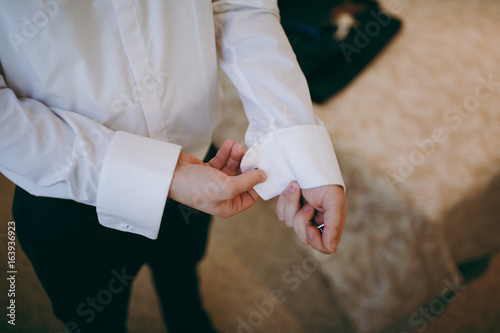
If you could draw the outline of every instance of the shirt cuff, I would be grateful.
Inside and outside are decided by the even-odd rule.
[[[123,132],[117,130],[111,141],[103,162],[97,194],[96,207],[99,221],[101,225],[114,229],[139,234],[152,239],[156,239],[159,231],[164,208],[167,198],[170,185],[180,152],[181,147],[171,143],[160,141]]]
[[[293,180],[297,181],[302,189],[306,189],[326,185],[340,185],[346,190],[332,143],[325,127],[321,125],[301,125],[282,129],[268,133],[262,137],[248,150],[243,159],[241,165],[242,172],[257,168],[266,172],[268,180],[253,187],[263,200],[267,200],[279,195]]]

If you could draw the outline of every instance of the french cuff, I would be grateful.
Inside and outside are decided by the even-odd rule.
[[[326,128],[321,125],[301,125],[282,129],[268,133],[262,137],[253,145],[249,149],[242,160],[241,167],[242,172],[257,168],[266,172],[268,179],[264,182],[253,187],[262,199],[267,200],[279,195],[293,180],[297,180],[301,188],[306,189],[326,185],[340,185],[346,190],[332,143]]]
[[[159,231],[163,212],[174,171],[180,154],[181,147],[172,143],[164,142],[124,132],[116,131],[111,141],[102,166],[97,195],[96,206],[99,222],[103,226],[122,231],[139,234],[152,239],[156,239]]]

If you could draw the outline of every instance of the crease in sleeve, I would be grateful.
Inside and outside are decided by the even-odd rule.
[[[212,0],[213,11],[215,15],[225,14],[230,13],[241,10],[247,10],[256,9],[262,12],[268,12],[274,15],[279,19],[279,10],[277,0]]]
[[[100,225],[122,231],[136,233],[152,239],[156,239],[159,231],[163,212],[171,182],[181,147],[171,143],[155,140],[128,133],[117,131],[113,137],[103,162],[97,195],[97,202],[96,207]]]
[[[267,200],[279,195],[291,181],[297,180],[301,188],[306,189],[326,185],[339,185],[346,189],[330,137],[325,127],[321,125],[301,125],[281,129],[264,135],[248,150],[243,159],[241,165],[242,173],[254,168],[265,171],[268,179],[254,188],[262,199]]]

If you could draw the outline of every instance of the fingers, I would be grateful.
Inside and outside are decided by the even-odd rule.
[[[287,207],[287,201],[290,202],[293,200],[288,199],[292,186],[295,182],[296,187],[300,190],[300,187],[296,181],[292,181],[283,191],[280,195],[278,199],[276,211],[277,216],[280,221],[286,221],[285,212],[285,211]],[[287,226],[291,227],[292,225],[288,223],[287,222]],[[298,207],[295,213],[301,208],[299,207]],[[296,193],[292,193],[293,196]],[[300,198],[300,193],[299,196]]]
[[[309,244],[318,251],[328,254],[336,252],[340,241],[346,218],[345,205],[345,198],[343,188],[338,186],[329,185],[321,201],[321,206],[324,210],[323,221],[325,225],[322,235],[315,227],[308,228],[307,233]]]
[[[300,198],[301,194],[299,185],[296,181],[292,181],[288,187],[287,192],[284,210],[284,218],[286,223],[288,227],[293,227],[296,216],[301,207],[300,202]]]
[[[299,243],[306,245],[308,244],[307,233],[306,234],[307,227],[311,225],[311,221],[314,215],[315,210],[312,206],[307,204],[301,208],[301,192],[299,184],[295,181],[292,181],[279,197],[277,207],[277,214],[280,220],[285,221],[286,225],[294,229]]]
[[[242,194],[243,198],[243,200],[246,200],[245,195],[251,198],[247,200],[251,200],[252,204],[252,205],[257,202],[258,199],[260,198],[258,194],[254,189],[250,189],[250,190]]]
[[[254,205],[258,201],[259,196],[253,188],[256,185],[266,180],[266,173],[260,170],[254,169],[237,176],[227,177],[228,182],[227,191],[224,191],[222,197],[218,198],[218,214],[214,214],[220,217],[227,218],[243,211]]]
[[[280,195],[278,199],[276,211],[277,216],[280,221],[284,221],[285,220],[284,216],[284,212],[286,200],[286,197],[288,193],[287,188],[288,190],[288,186]]]
[[[306,204],[303,208],[299,210],[294,219],[293,223],[293,227],[296,234],[297,239],[301,244],[305,245],[309,245],[309,243],[307,235],[307,231],[308,227],[311,227],[311,221],[315,214],[315,210],[310,204]]]
[[[229,190],[225,199],[231,199],[243,193],[251,190],[255,186],[260,183],[264,182],[267,178],[266,174],[263,170],[253,169],[255,170],[250,170],[242,174],[235,176],[229,178]]]
[[[328,254],[336,252],[341,237],[345,222],[345,200],[343,188],[339,186],[329,185],[311,189],[301,190],[297,182],[293,181],[289,185],[282,193],[278,200],[276,211],[278,218],[294,229],[298,240],[301,244],[308,245],[323,253]],[[311,221],[312,220],[316,224],[325,224],[322,234]],[[306,201],[301,204],[301,194],[305,197]],[[305,206],[301,207],[305,202]]]
[[[315,226],[311,225],[308,225],[306,230],[307,240],[308,244],[316,250],[325,254],[330,254],[335,252],[336,248],[332,249],[327,247],[323,242],[322,235],[319,230]]]
[[[236,214],[245,210],[249,208],[255,204],[258,200],[259,196],[255,190],[251,189],[250,191],[244,192],[238,196],[232,199],[233,209],[232,207],[233,214]]]
[[[225,167],[230,157],[232,149],[235,144],[233,140],[226,140],[217,152],[215,157],[211,159],[208,163],[210,166],[219,170],[220,170]]]
[[[339,186],[334,186],[332,192],[325,199],[329,204],[325,205],[327,208],[324,216],[325,222],[325,226],[322,237],[322,241],[325,248],[330,251],[335,252],[340,242],[346,218],[345,205],[345,198],[343,189]]]
[[[240,144],[235,143],[232,148],[231,151],[229,158],[225,166],[222,170],[225,173],[231,176],[238,175],[240,172],[240,164],[245,152],[243,146]]]
[[[245,152],[244,147],[240,144],[235,143],[233,140],[226,140],[217,152],[216,156],[207,163],[212,167],[222,171],[227,175],[232,176],[238,175],[240,172],[240,164]]]

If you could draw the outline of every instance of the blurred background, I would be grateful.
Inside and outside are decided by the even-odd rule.
[[[293,232],[276,219],[274,211],[277,200],[262,201],[248,211],[227,220],[214,219],[207,255],[199,268],[204,302],[220,332],[256,333],[261,332],[311,333],[344,332],[500,332],[500,86],[500,2],[496,0],[463,0],[301,1],[280,1],[283,25],[306,75],[314,102],[314,111],[327,127],[335,147],[347,187],[347,221],[339,251],[332,256],[322,256],[297,243]],[[19,244],[16,246],[16,326],[8,325],[6,315],[8,280],[0,278],[0,299],[4,314],[0,322],[0,332],[64,332],[63,325],[53,316],[50,304]],[[165,332],[148,268],[144,266],[133,286],[128,325],[130,332]],[[221,97],[225,117],[214,138],[216,145],[228,138],[243,143],[246,120],[236,93],[230,82],[221,73]],[[0,181],[0,248],[2,277],[7,270],[7,223],[12,219],[10,209],[14,185],[1,176]]]

